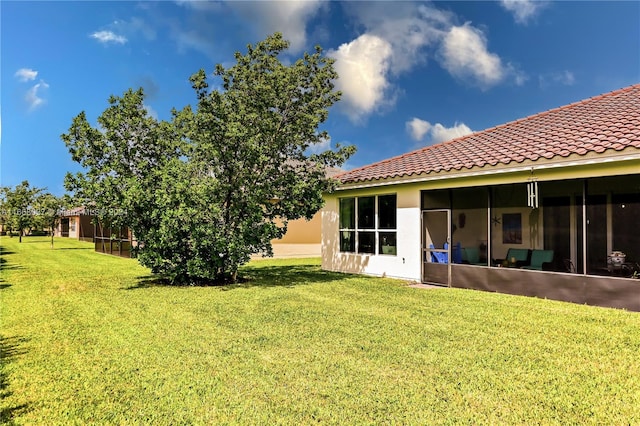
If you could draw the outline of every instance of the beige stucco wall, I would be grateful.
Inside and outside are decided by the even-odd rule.
[[[280,239],[272,240],[272,245],[291,244],[314,244],[319,245],[321,241],[321,225],[322,221],[320,212],[317,212],[309,222],[304,218],[296,220],[290,221],[287,226],[287,233]]]
[[[275,258],[287,258],[320,257],[321,253],[321,225],[322,221],[320,211],[311,220],[301,219],[290,221],[287,226],[287,233],[280,239],[271,240],[273,252]],[[253,257],[260,258],[260,254]]]

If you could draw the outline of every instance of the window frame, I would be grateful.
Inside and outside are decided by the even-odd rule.
[[[397,211],[397,193],[385,193],[383,194],[368,195],[345,197],[339,197],[338,204],[339,251],[342,253],[349,253],[366,255],[393,256],[397,256],[397,220],[398,216]],[[395,227],[380,227],[380,197],[394,196],[395,205],[393,217]],[[359,199],[374,198],[374,209],[373,228],[369,227],[364,228],[360,227],[359,206],[360,206]],[[354,227],[342,228],[342,210],[343,202],[347,200],[353,200],[354,210],[353,214],[354,220]],[[381,242],[381,234],[386,234],[385,237],[393,233],[395,243],[393,253],[383,253]],[[371,249],[364,251],[360,246],[361,234],[374,234],[373,245],[373,252]],[[354,240],[353,244],[354,250],[352,251],[343,250],[343,236],[348,233]]]

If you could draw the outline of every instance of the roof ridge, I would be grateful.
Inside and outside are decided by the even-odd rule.
[[[517,123],[523,121],[527,121],[533,118],[543,116],[558,111],[566,109],[582,104],[588,103],[605,97],[607,98],[612,97],[624,92],[630,91],[635,88],[640,89],[640,83],[636,83],[610,92],[607,92],[564,105],[546,110],[504,123],[472,133],[478,135],[476,134],[487,132]],[[455,140],[470,136],[471,134],[444,142],[445,143],[453,142]]]

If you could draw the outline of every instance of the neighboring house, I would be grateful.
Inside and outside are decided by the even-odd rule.
[[[309,222],[305,218],[289,221],[287,228],[287,232],[282,238],[272,240],[272,245],[274,256],[279,258],[290,257],[321,257],[321,213],[319,210]],[[329,177],[333,177],[344,171],[336,168],[328,168],[325,174]]]
[[[79,207],[68,210],[65,210],[59,223],[54,232],[54,235],[60,237],[67,237],[85,241],[93,241],[95,234],[95,228],[93,222],[93,216],[85,213],[87,213],[84,207]]]
[[[272,240],[272,245],[274,257],[279,258],[283,258],[290,257],[294,258],[311,257],[321,257],[321,213],[317,212],[309,222],[305,218],[294,220],[289,222],[287,228],[287,232],[282,238]]]
[[[60,237],[67,237],[89,242],[94,242],[95,250],[99,252],[116,255],[124,257],[131,257],[131,245],[135,246],[130,230],[127,228],[116,230],[104,227],[99,224],[94,223],[95,217],[92,212],[84,207],[78,207],[63,211],[61,220],[54,232],[54,235]]]
[[[325,195],[326,202],[322,217],[322,267],[326,270],[395,277],[420,282],[539,297],[640,311],[640,188],[640,88],[638,84],[389,159],[337,175],[341,183],[337,191]]]

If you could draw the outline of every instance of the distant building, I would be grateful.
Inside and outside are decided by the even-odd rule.
[[[93,242],[95,234],[95,227],[93,223],[94,216],[87,214],[85,207],[77,207],[72,209],[66,210],[62,213],[62,218],[54,232],[54,236],[72,238],[84,241]]]
[[[287,257],[291,258],[314,257],[321,257],[322,233],[322,225],[321,212],[317,212],[309,222],[305,218],[294,220],[289,222],[287,228],[287,232],[282,238],[272,240],[272,244],[274,257],[283,258]],[[336,168],[327,168],[327,176],[332,177],[344,171]]]

